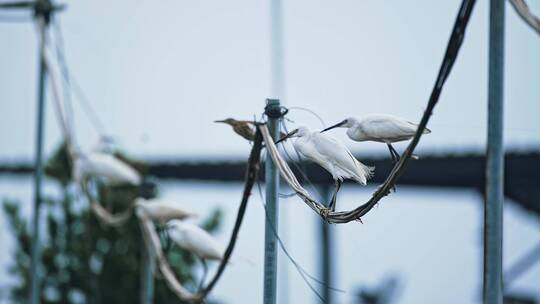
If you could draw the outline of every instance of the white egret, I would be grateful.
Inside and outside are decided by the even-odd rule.
[[[293,143],[294,148],[301,154],[308,159],[318,164],[328,171],[332,176],[335,182],[336,188],[329,206],[332,211],[335,211],[336,197],[338,192],[344,179],[351,179],[362,185],[366,185],[368,180],[373,174],[374,167],[370,167],[363,164],[357,160],[343,143],[336,139],[326,134],[316,131],[310,131],[307,127],[301,126],[280,139],[277,143],[289,138],[298,137]]]
[[[321,133],[337,127],[348,128],[347,133],[348,137],[354,141],[372,141],[386,143],[389,149],[393,161],[399,161],[399,154],[394,148],[391,143],[403,141],[411,139],[416,132],[418,125],[396,116],[385,114],[369,114],[359,119],[352,117],[346,119],[336,124],[321,131]],[[423,133],[428,135],[432,131],[426,128]]]
[[[203,266],[203,276],[201,280],[199,288],[201,288],[205,280],[207,272],[207,267],[206,260],[221,260],[224,256],[224,250],[217,241],[216,239],[203,229],[196,225],[178,220],[171,220],[167,225],[167,230],[172,241],[180,247],[194,254],[201,259]]]
[[[163,225],[170,221],[175,219],[182,220],[187,218],[196,216],[196,214],[181,208],[176,203],[160,199],[145,199],[140,197],[135,200],[135,206],[143,211],[148,218],[157,223]]]
[[[126,163],[120,160],[112,155],[107,153],[95,152],[86,153],[78,152],[74,152],[73,175],[77,181],[81,182],[87,177],[92,176],[104,179],[108,184],[113,185],[123,184],[126,183],[134,185],[139,185],[141,182],[141,178],[140,174]]]

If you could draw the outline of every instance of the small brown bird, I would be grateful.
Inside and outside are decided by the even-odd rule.
[[[255,139],[255,123],[252,121],[241,120],[237,120],[232,118],[228,118],[224,120],[217,120],[213,122],[218,123],[224,123],[230,125],[236,133],[251,142]],[[285,137],[286,133],[280,132],[280,138]]]
[[[254,123],[250,121],[241,120],[237,120],[232,118],[228,118],[224,120],[217,120],[213,122],[218,123],[224,123],[230,125],[236,133],[249,141],[253,141],[255,137],[255,130]]]

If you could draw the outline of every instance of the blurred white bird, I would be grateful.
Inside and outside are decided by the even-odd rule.
[[[145,215],[153,221],[163,225],[172,220],[182,220],[190,217],[194,217],[197,215],[195,213],[188,211],[177,206],[177,203],[167,201],[159,199],[145,199],[140,197],[135,200],[135,206],[143,211]]]
[[[141,177],[139,173],[127,164],[112,155],[107,153],[95,152],[86,153],[78,152],[74,152],[73,175],[78,182],[83,181],[86,177],[93,176],[99,178],[103,178],[108,184],[113,185],[123,184],[126,183],[134,185],[139,185],[141,182]]]
[[[368,180],[373,174],[374,167],[370,167],[363,164],[357,160],[342,142],[326,134],[316,131],[311,131],[306,127],[302,126],[292,131],[275,143],[278,143],[290,137],[298,137],[293,143],[294,148],[301,154],[308,159],[318,164],[331,173],[336,185],[336,188],[329,206],[332,211],[335,211],[336,197],[338,192],[344,179],[351,179],[362,185],[366,185]]]
[[[403,141],[411,139],[416,132],[418,125],[396,116],[385,114],[369,114],[359,119],[352,117],[346,119],[336,124],[321,131],[321,133],[331,129],[340,127],[344,128],[348,128],[347,133],[348,137],[354,141],[372,141],[386,143],[389,149],[393,161],[395,162],[399,161],[399,154],[390,143]],[[432,131],[426,128],[423,133],[428,135]]]
[[[194,254],[201,259],[203,266],[203,276],[201,280],[199,288],[201,288],[205,280],[207,272],[207,267],[206,260],[221,260],[224,256],[224,250],[217,241],[216,239],[203,229],[196,225],[178,220],[171,220],[167,225],[167,230],[172,241],[180,247]]]
[[[175,244],[184,249],[191,252],[202,259],[213,260],[221,260],[223,257],[224,251],[215,238],[210,235],[207,231],[194,224],[172,219],[167,225],[168,230],[171,238]]]

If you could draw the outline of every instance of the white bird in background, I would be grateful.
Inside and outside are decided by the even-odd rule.
[[[171,238],[175,244],[184,249],[191,252],[202,259],[213,260],[221,260],[223,257],[224,251],[215,238],[211,236],[208,232],[196,225],[178,220],[172,220],[167,224],[169,232]]]
[[[194,254],[201,259],[204,271],[199,288],[201,288],[206,278],[207,268],[206,260],[221,260],[224,256],[224,251],[215,238],[211,236],[208,232],[196,225],[178,220],[171,220],[167,225],[167,229],[171,240],[180,247]]]
[[[126,184],[139,185],[141,182],[141,178],[140,174],[126,163],[120,160],[112,155],[107,153],[97,152],[84,153],[80,152],[74,152],[73,175],[77,181],[81,182],[87,177],[93,176],[98,178],[102,178],[110,185]]]
[[[293,144],[294,148],[301,154],[308,159],[318,164],[331,173],[336,185],[336,188],[329,206],[332,211],[335,211],[336,197],[338,192],[344,179],[351,179],[362,185],[366,185],[368,180],[373,174],[374,167],[370,167],[363,164],[357,160],[342,142],[326,134],[316,131],[310,131],[307,127],[301,126],[280,139],[276,144],[288,138],[297,137]]]
[[[363,141],[372,141],[386,143],[389,149],[393,161],[395,162],[399,161],[400,155],[393,147],[391,143],[409,140],[415,135],[418,125],[396,116],[385,114],[369,114],[359,119],[352,117],[346,119],[341,122],[336,124],[321,131],[321,133],[331,129],[340,127],[348,129],[346,133],[351,140],[360,142]],[[423,133],[428,135],[432,131],[426,128]]]
[[[146,216],[153,221],[163,225],[172,220],[182,220],[190,217],[194,217],[197,215],[195,213],[188,211],[177,206],[177,203],[167,201],[159,199],[145,199],[140,197],[135,200],[135,206],[144,212]]]

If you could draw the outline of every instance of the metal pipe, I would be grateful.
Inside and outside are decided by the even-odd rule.
[[[332,263],[332,258],[334,254],[333,250],[332,234],[332,230],[330,225],[320,218],[317,218],[318,225],[320,226],[320,245],[321,247],[319,251],[320,255],[318,253],[320,264],[320,275],[322,282],[321,287],[322,291],[321,294],[325,304],[332,304],[332,293],[330,289],[333,280]],[[321,185],[319,188],[320,198],[322,202],[329,202],[331,197],[332,187],[331,185]]]
[[[503,205],[504,195],[503,191],[504,179],[503,120],[503,97],[504,75],[504,32],[505,0],[490,0],[489,66],[488,105],[488,129],[486,175],[486,199],[484,207],[484,257],[483,302],[491,304],[501,304],[503,299],[502,245],[503,233]]]
[[[280,99],[283,103],[285,90],[284,64],[283,23],[283,5],[282,0],[270,0],[270,27],[269,25],[270,33],[270,95],[274,98]],[[280,303],[289,303],[289,288],[288,259],[282,259],[278,268],[280,274],[279,278],[280,282],[279,287],[280,291],[279,298]],[[286,208],[281,208],[280,229],[283,242],[287,243],[288,216],[283,212],[286,212]],[[280,254],[281,258],[284,256]]]
[[[271,159],[270,155],[267,155],[265,162],[266,217],[265,232],[264,278],[263,304],[276,304],[277,265],[277,249],[276,238],[274,231],[278,232],[278,203],[279,177],[277,169]],[[277,141],[279,134],[279,121],[281,114],[280,101],[276,99],[268,99],[266,104],[265,113],[268,117],[267,123],[268,129],[273,139]]]
[[[282,99],[285,91],[284,68],[284,56],[283,33],[283,23],[282,4],[281,0],[270,0],[270,44],[271,48],[270,52],[271,86],[271,91],[272,97]]]
[[[40,206],[42,198],[41,192],[41,188],[43,172],[43,162],[42,158],[43,146],[44,118],[46,70],[44,57],[46,32],[47,22],[47,18],[42,16],[38,16],[40,41],[39,52],[39,73],[38,88],[37,111],[35,158],[34,167],[34,212],[32,226],[32,233],[31,270],[31,286],[30,303],[35,304],[40,303],[40,266],[41,256],[39,232],[40,212]]]

